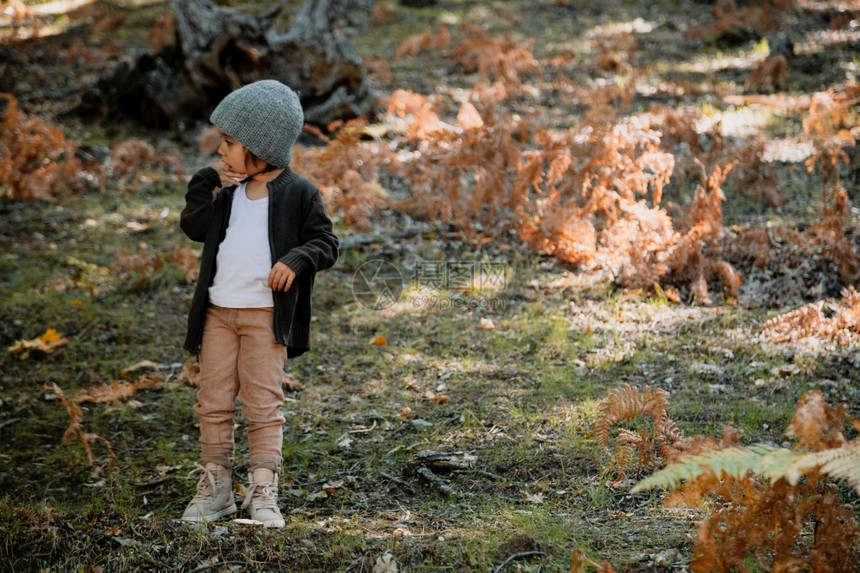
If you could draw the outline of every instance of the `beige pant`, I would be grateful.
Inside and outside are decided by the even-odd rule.
[[[199,420],[203,464],[211,462],[230,468],[234,457],[234,423],[236,398],[242,403],[242,416],[246,422],[250,456],[250,469],[265,468],[277,473],[281,472],[284,417],[282,411],[284,396],[281,384],[286,357],[286,346],[275,343],[273,328],[273,308],[233,309],[210,305],[207,312],[200,356],[200,385],[194,410]]]

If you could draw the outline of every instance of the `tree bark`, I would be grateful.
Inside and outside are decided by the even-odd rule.
[[[287,3],[282,1],[260,16],[253,16],[217,5],[211,0],[177,0],[170,4],[176,15],[176,42],[156,54],[144,54],[131,63],[121,64],[110,77],[103,78],[84,98],[79,109],[83,113],[106,115],[117,111],[135,118],[149,126],[179,128],[187,121],[205,118],[223,97],[236,88],[260,79],[276,79],[288,85],[298,93],[303,104],[306,122],[324,126],[337,119],[347,119],[369,113],[374,101],[361,61],[347,38],[335,29],[335,18],[341,17],[357,5],[367,4],[369,0],[305,0],[287,34],[278,34],[272,27]]]
[[[279,36],[272,34],[272,42],[278,46],[287,57],[281,59],[274,64],[279,77],[283,77],[288,85],[297,86],[305,109],[306,121],[320,125],[325,125],[336,119],[354,117],[366,114],[374,102],[369,89],[362,63],[348,39],[343,35],[334,31],[334,16],[349,10],[349,3],[358,3],[362,0],[305,0],[287,34]]]

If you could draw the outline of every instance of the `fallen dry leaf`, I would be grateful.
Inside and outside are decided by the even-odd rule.
[[[340,448],[344,450],[350,449],[354,441],[350,438],[344,434],[338,441],[337,439],[336,445]]]
[[[338,480],[333,482],[327,482],[322,485],[322,490],[326,492],[329,495],[334,495],[338,489],[342,488],[344,484],[344,480]]]
[[[133,371],[145,368],[149,368],[156,369],[160,367],[159,363],[149,360],[143,360],[125,368],[119,373],[121,378],[128,378],[128,375]]]
[[[49,328],[40,336],[31,340],[20,340],[6,349],[11,353],[19,353],[22,360],[29,358],[31,352],[35,352],[43,354],[50,354],[57,348],[64,346],[69,343],[69,339],[62,336],[53,328]]]
[[[181,465],[156,465],[155,468],[161,477],[167,476],[167,473],[176,470],[183,468]]]
[[[184,363],[180,372],[177,378],[177,382],[184,382],[193,387],[199,386],[199,379],[200,373],[198,360],[195,358],[190,358]]]
[[[449,396],[442,394],[438,394],[428,389],[423,396],[427,401],[434,401],[438,403],[444,403],[450,400]]]
[[[307,388],[292,374],[284,372],[282,376],[281,384],[284,390],[290,392],[298,392],[305,391]]]

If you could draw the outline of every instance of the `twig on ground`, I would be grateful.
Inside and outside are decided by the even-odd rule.
[[[470,470],[475,473],[489,478],[495,481],[506,481],[506,477],[484,470],[474,468]]]
[[[415,490],[406,482],[396,477],[391,475],[384,472],[380,472],[381,476],[407,489],[410,493],[415,494]]]
[[[233,560],[228,560],[200,566],[190,572],[193,573],[198,573],[219,567],[233,565],[247,566],[249,562]]]
[[[21,418],[12,418],[10,419],[5,421],[1,423],[0,424],[0,431],[4,428],[21,420]]]
[[[374,420],[372,426],[368,428],[362,428],[358,429],[350,430],[344,433],[335,440],[335,443],[339,443],[350,434],[365,433],[373,431],[377,426],[376,420]]]
[[[455,490],[440,477],[434,473],[428,467],[420,467],[416,469],[416,473],[432,484],[437,486],[441,491],[448,495],[456,495]]]
[[[310,487],[308,486],[320,485],[325,483],[329,480],[325,479],[316,480],[305,482],[290,482],[286,481],[281,485],[284,485],[295,488]]]
[[[527,552],[516,553],[510,556],[500,565],[495,569],[495,573],[499,573],[507,564],[517,559],[534,556],[542,556],[546,554],[541,551],[525,551]]]
[[[164,477],[157,478],[150,481],[142,482],[144,481],[137,481],[131,482],[133,486],[140,487],[145,487],[157,485],[162,483],[166,481],[172,477],[170,476],[166,476]]]
[[[369,428],[364,428],[352,430],[350,430],[346,433],[363,433],[370,432],[377,427],[377,422],[374,418],[372,426]]]

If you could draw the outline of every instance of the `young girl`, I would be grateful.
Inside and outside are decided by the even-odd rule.
[[[298,97],[290,88],[274,80],[262,80],[233,91],[216,108],[209,119],[221,132],[222,141],[218,151],[225,165],[221,175],[213,168],[198,170],[189,183],[180,226],[190,239],[204,243],[199,277],[190,311],[185,349],[199,355],[200,386],[194,410],[199,419],[202,463],[197,491],[181,519],[196,522],[214,520],[236,512],[230,473],[234,456],[234,405],[238,397],[246,424],[250,455],[250,482],[242,509],[250,507],[250,517],[269,527],[284,527],[277,501],[278,476],[282,462],[283,393],[281,383],[286,359],[308,351],[311,318],[311,293],[316,272],[330,267],[336,262],[338,243],[319,192],[313,184],[289,170],[292,148],[303,126],[303,113]]]

